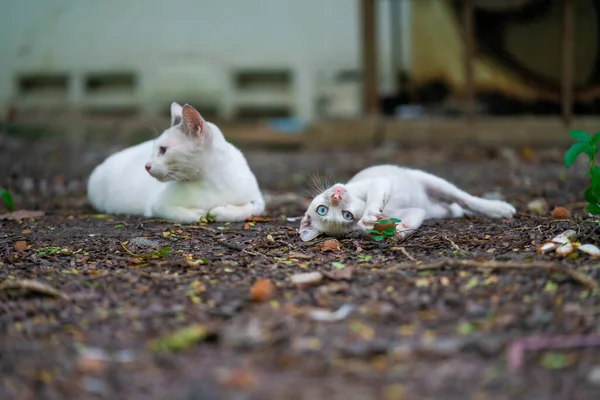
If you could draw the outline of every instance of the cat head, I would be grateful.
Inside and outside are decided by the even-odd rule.
[[[300,224],[299,233],[303,241],[308,241],[312,240],[321,234],[333,236],[344,236],[354,231],[358,230],[358,222],[362,217],[365,207],[365,201],[357,196],[353,196],[344,184],[336,184],[315,197],[309,206]]]
[[[188,181],[198,179],[200,171],[198,164],[202,157],[202,153],[206,146],[207,137],[211,134],[211,129],[213,129],[193,107],[187,104],[182,107],[174,102],[171,106],[171,127],[166,130],[155,140],[151,156],[145,167],[149,174],[161,182],[174,181]]]

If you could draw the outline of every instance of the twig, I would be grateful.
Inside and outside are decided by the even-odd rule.
[[[445,267],[466,268],[501,269],[545,269],[568,276],[575,281],[588,289],[593,290],[598,288],[598,282],[585,274],[566,267],[561,264],[555,263],[538,263],[516,262],[503,262],[492,260],[491,261],[479,262],[471,260],[463,260],[447,259],[437,262],[417,265],[408,263],[392,265],[385,270],[396,269],[410,269],[425,270],[440,269]]]
[[[56,289],[49,285],[38,281],[32,280],[5,280],[0,286],[0,291],[8,290],[13,289],[21,289],[32,292],[37,292],[37,293],[66,300],[70,300],[70,296],[60,290]]]
[[[521,369],[523,362],[523,355],[526,350],[557,349],[562,348],[591,347],[600,346],[600,336],[596,335],[573,335],[571,336],[563,335],[547,337],[538,336],[522,338],[516,340],[509,344],[507,352],[508,354],[508,361],[510,373],[516,373]]]
[[[404,247],[392,247],[391,250],[397,250],[401,252],[405,257],[414,262],[418,262],[417,263],[419,262],[409,254]]]
[[[460,247],[452,240],[445,235],[442,235],[443,239],[444,239],[449,242],[452,248],[457,251],[461,251]]]

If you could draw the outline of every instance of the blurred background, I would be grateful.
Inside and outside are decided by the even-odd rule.
[[[353,168],[378,160],[430,164],[443,159],[398,150],[444,145],[458,151],[469,145],[487,149],[486,156],[506,148],[567,146],[569,126],[590,130],[599,125],[593,116],[600,110],[600,2],[596,0],[199,0],[106,0],[99,2],[72,0],[3,0],[0,15],[0,105],[2,111],[1,184],[23,187],[23,178],[56,180],[59,176],[82,180],[110,152],[155,136],[167,127],[170,102],[190,103],[208,119],[218,123],[230,141],[247,150],[253,168],[268,158],[270,163],[282,163],[277,180],[264,178],[265,184],[292,188],[302,177],[279,184],[283,178],[319,165],[317,153],[326,157],[319,168],[336,174],[334,166],[347,163]],[[335,164],[330,152],[355,151],[353,157],[343,152]],[[297,156],[289,151],[305,151]]]

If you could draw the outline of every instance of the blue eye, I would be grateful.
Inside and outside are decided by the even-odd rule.
[[[353,218],[354,218],[352,213],[348,211],[343,211],[342,214],[343,217],[348,220],[353,220]]]
[[[323,205],[319,205],[316,210],[318,214],[322,216],[326,215],[328,211],[328,207],[327,207]]]

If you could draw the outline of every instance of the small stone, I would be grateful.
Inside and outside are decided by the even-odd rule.
[[[587,378],[587,380],[591,383],[596,385],[600,385],[600,364],[596,366],[592,367],[588,373]]]
[[[572,230],[567,230],[553,238],[552,242],[560,244],[565,244],[571,241],[577,235],[576,231]]]
[[[305,285],[317,283],[321,281],[324,277],[321,272],[309,272],[307,273],[302,273],[291,275],[290,279],[294,284],[301,285]]]
[[[597,246],[590,244],[583,244],[578,247],[578,250],[593,257],[594,258],[599,258],[600,256],[600,250]]]

